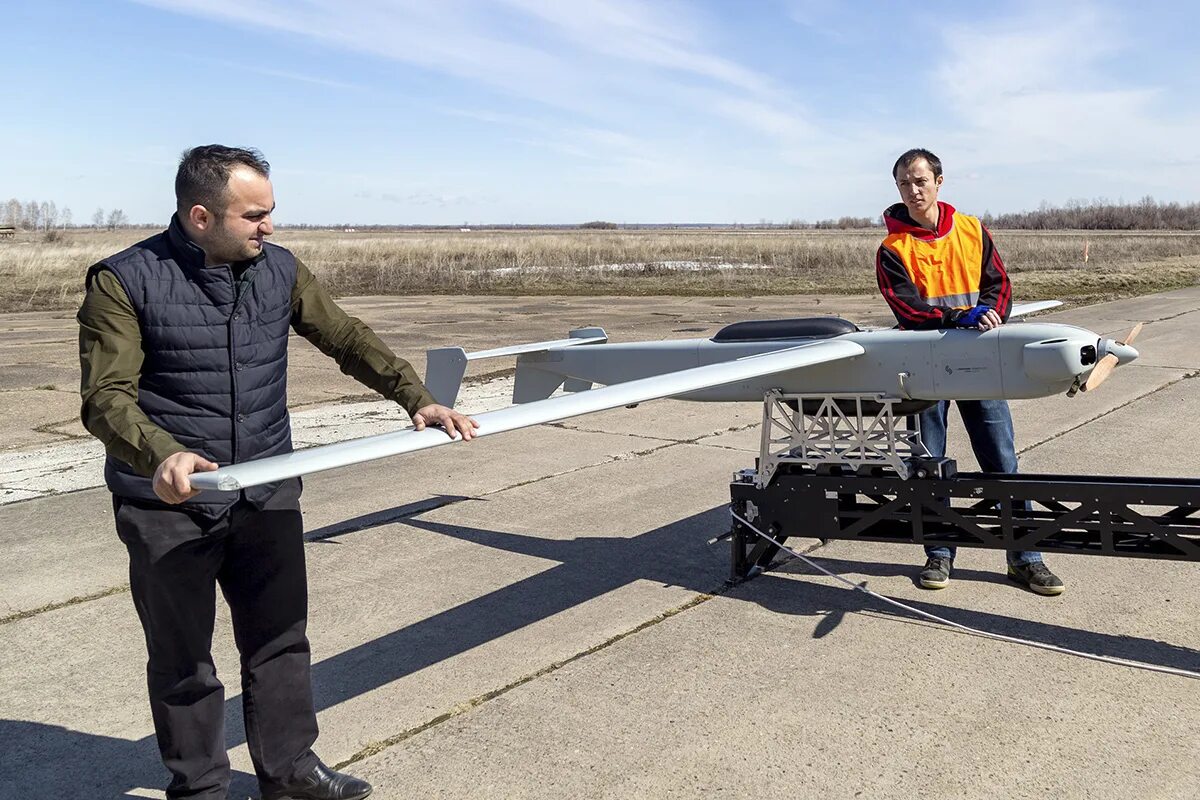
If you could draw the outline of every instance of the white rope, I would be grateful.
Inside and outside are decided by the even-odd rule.
[[[1200,679],[1200,673],[1184,669],[1163,666],[1080,651],[1040,642],[990,632],[973,628],[921,610],[884,596],[831,571],[825,568],[812,559],[783,545],[736,513],[731,511],[732,517],[743,524],[757,535],[790,555],[803,561],[826,575],[868,595],[891,605],[944,625],[978,636],[1037,648],[1122,666],[1196,679]]]

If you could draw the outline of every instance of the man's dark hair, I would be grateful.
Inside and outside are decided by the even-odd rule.
[[[893,178],[895,179],[900,169],[909,167],[917,160],[926,160],[935,178],[942,176],[942,165],[940,159],[929,150],[921,148],[915,148],[907,151],[898,158],[893,168]]]
[[[270,165],[257,149],[235,148],[212,144],[188,149],[182,154],[175,181],[177,209],[182,216],[194,205],[202,205],[213,213],[220,214],[226,209],[226,190],[231,172],[238,166],[246,166],[264,177],[269,177]]]

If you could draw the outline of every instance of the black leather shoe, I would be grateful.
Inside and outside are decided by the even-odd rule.
[[[346,774],[333,771],[318,760],[317,766],[296,785],[262,795],[264,800],[361,800],[371,794],[372,786],[365,781]]]

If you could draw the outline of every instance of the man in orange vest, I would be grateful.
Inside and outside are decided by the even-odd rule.
[[[987,331],[1006,323],[1011,307],[1011,284],[990,234],[977,218],[957,212],[951,205],[937,200],[943,180],[941,160],[927,149],[913,149],[902,154],[893,167],[893,176],[903,202],[890,206],[883,214],[888,233],[876,254],[877,284],[903,329],[969,328]],[[1012,419],[1005,400],[955,401],[981,468],[986,472],[1016,473],[1017,469]],[[1013,551],[1008,553],[1008,576],[1038,594],[1055,595],[1063,593],[1064,583],[1048,569],[1038,551]],[[921,435],[926,447],[935,458],[945,456],[948,401],[942,401],[921,414]],[[955,547],[926,547],[927,562],[920,575],[920,585],[931,590],[948,586],[955,555]]]

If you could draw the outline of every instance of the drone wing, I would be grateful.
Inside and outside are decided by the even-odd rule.
[[[1063,305],[1062,301],[1056,300],[1047,300],[1043,301],[1034,301],[1022,303],[1013,303],[1010,311],[1009,318],[1012,319],[1021,316],[1034,313]]]
[[[660,398],[664,398],[760,376],[784,372],[822,363],[852,358],[865,352],[861,346],[851,341],[828,340],[725,362],[692,368],[486,412],[475,416],[479,425],[476,435],[480,437]],[[454,443],[462,439],[452,439],[441,429],[409,429],[317,447],[225,467],[215,471],[190,475],[190,482],[194,488],[231,491],[333,468]]]

